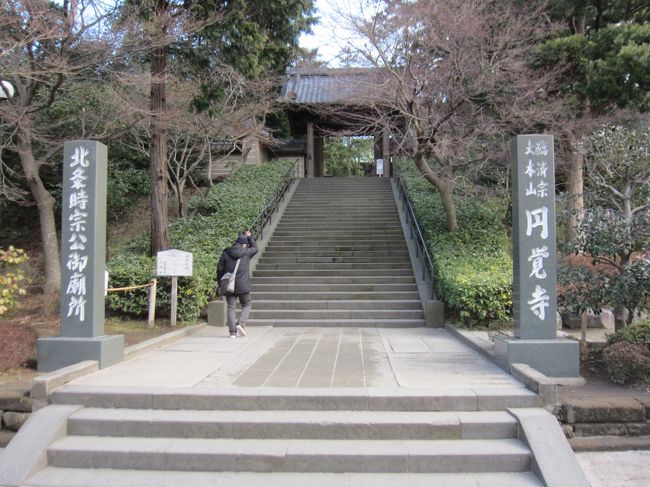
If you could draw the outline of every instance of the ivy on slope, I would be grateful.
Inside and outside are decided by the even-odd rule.
[[[288,176],[294,162],[282,160],[255,166],[245,166],[233,177],[212,187],[206,199],[195,199],[190,202],[190,210],[198,216],[176,220],[169,228],[171,247],[193,253],[193,276],[179,278],[178,301],[178,316],[180,320],[187,321],[195,320],[215,294],[216,286],[216,265],[223,249],[230,246],[239,234],[251,225],[257,216],[270,202]],[[148,236],[143,236],[132,243],[124,253],[116,255],[108,263],[111,288],[145,284],[155,277],[155,258],[147,256]],[[145,317],[148,309],[148,288],[140,290],[110,293],[107,297],[107,308],[116,312]],[[158,286],[156,302],[156,314],[167,315],[171,307],[170,298],[171,278],[158,278]]]
[[[440,197],[433,187],[422,177],[412,161],[399,161],[399,166],[406,188],[432,257],[436,275],[436,291],[440,299],[444,301],[449,309],[465,323],[484,325],[496,321],[510,320],[512,305],[512,260],[508,235],[501,219],[500,204],[496,201],[480,201],[476,198],[453,196],[457,211],[458,227],[456,232],[448,232]]]

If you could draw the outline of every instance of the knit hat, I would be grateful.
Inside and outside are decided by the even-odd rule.
[[[237,239],[235,243],[236,244],[242,245],[245,244],[249,244],[249,240],[248,237],[244,235],[240,235]]]

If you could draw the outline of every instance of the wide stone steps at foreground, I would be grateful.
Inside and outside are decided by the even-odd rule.
[[[531,472],[533,461],[530,449],[518,439],[519,423],[504,407],[535,407],[540,399],[525,389],[497,390],[484,394],[459,389],[447,391],[359,389],[224,389],[198,392],[194,389],[138,391],[115,388],[85,388],[81,386],[65,386],[52,394],[54,411],[67,409],[66,434],[46,449],[47,466],[23,484],[27,486],[160,486],[181,484],[235,486],[256,482],[260,485],[311,486],[344,485],[382,486],[397,482],[401,486],[543,486]]]
[[[137,357],[78,378],[62,386],[49,389],[49,405],[33,414],[0,458],[0,486],[53,487],[248,486],[252,481],[261,486],[436,486],[507,487],[512,486],[587,487],[554,416],[542,408],[541,398],[442,329],[415,328],[403,329],[250,327],[246,337],[232,341],[222,328],[205,326],[191,335]],[[46,387],[37,387],[35,396],[40,398]]]
[[[253,275],[253,309],[248,324],[255,326],[316,327],[416,327],[424,325],[424,315],[392,189],[388,179],[361,178],[318,178],[301,180],[274,231]]]

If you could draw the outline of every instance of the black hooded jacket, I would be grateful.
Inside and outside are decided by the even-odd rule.
[[[244,247],[237,245],[227,248],[223,251],[217,267],[217,282],[219,282],[224,274],[228,272],[233,272],[236,265],[236,261],[241,258],[235,281],[235,290],[234,294],[238,295],[251,292],[250,265],[250,260],[258,251],[255,241],[253,237],[248,237],[249,243],[249,247]]]

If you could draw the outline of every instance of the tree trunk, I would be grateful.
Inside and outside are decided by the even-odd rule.
[[[625,317],[625,313],[626,307],[622,304],[616,304],[614,308],[615,331],[617,332],[623,329],[626,325]]]
[[[233,176],[244,166],[252,149],[252,145],[244,143],[242,146],[242,153],[240,158],[237,162],[233,167],[230,175]]]
[[[447,227],[449,231],[455,231],[458,227],[455,207],[452,196],[452,191],[453,187],[450,179],[440,177],[434,173],[428,165],[423,154],[419,153],[415,155],[415,162],[422,175],[436,188],[440,195],[447,223]]]
[[[39,173],[39,165],[34,158],[31,142],[31,128],[28,121],[23,119],[16,133],[16,145],[24,174],[38,209],[42,248],[44,257],[45,277],[44,293],[49,294],[56,294],[60,288],[61,275],[58,240],[56,228],[54,211],[55,199],[44,186]]]
[[[185,181],[181,180],[176,183],[176,191],[177,205],[179,218],[182,218],[186,216],[185,200],[184,195],[184,191]]]
[[[159,251],[169,249],[168,218],[168,183],[167,150],[165,124],[166,100],[165,90],[166,48],[162,46],[153,48],[151,64],[151,89],[150,160],[151,208],[151,255],[155,255]]]
[[[584,214],[584,183],[583,156],[580,151],[575,150],[575,137],[573,133],[569,133],[569,150],[567,155],[569,160],[568,187],[569,201],[568,199],[569,221],[566,233],[566,239],[569,243],[575,241],[579,235],[579,227],[582,221]]]

